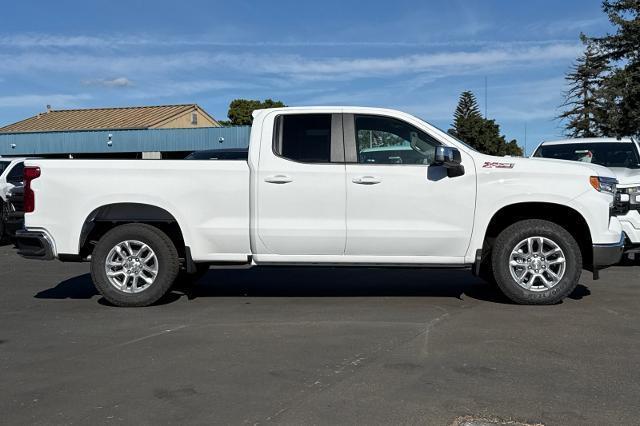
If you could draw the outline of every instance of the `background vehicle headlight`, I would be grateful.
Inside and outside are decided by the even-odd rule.
[[[640,193],[640,186],[637,186],[633,187],[619,188],[619,191],[622,193],[626,193],[631,194],[636,193]]]
[[[591,186],[595,189],[600,192],[607,193],[612,195],[616,193],[616,188],[618,181],[614,178],[594,176],[591,176],[590,179]]]

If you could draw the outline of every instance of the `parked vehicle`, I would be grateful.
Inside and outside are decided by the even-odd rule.
[[[23,176],[24,162],[25,158],[20,158],[0,157],[0,240],[5,240],[10,236],[7,230],[7,221],[12,210],[11,206],[7,203],[7,194],[16,186],[21,186],[23,182]]]
[[[119,306],[144,306],[154,303],[170,289],[180,270],[193,275],[213,264],[366,266],[371,267],[400,266],[451,268],[467,268],[497,284],[511,300],[525,304],[556,304],[573,291],[584,267],[594,271],[619,261],[623,246],[620,222],[609,211],[617,185],[613,173],[603,166],[539,159],[496,157],[481,154],[450,135],[409,114],[387,109],[348,107],[300,107],[255,111],[247,160],[204,161],[68,160],[29,160],[25,169],[25,228],[16,234],[20,254],[30,258],[90,261],[93,282],[106,299]],[[371,148],[408,147],[426,160],[399,163],[392,156],[369,156]]]
[[[583,162],[601,165],[609,168],[615,175],[618,181],[617,187],[618,191],[615,204],[616,214],[622,226],[623,231],[626,236],[626,246],[628,251],[637,251],[640,247],[640,148],[637,141],[632,138],[587,138],[583,139],[570,139],[544,142],[540,144],[533,154],[534,157],[549,158]]]
[[[9,191],[6,196],[5,209],[2,214],[3,221],[5,224],[5,232],[7,237],[11,239],[11,238],[15,237],[15,232],[24,227],[24,211],[23,204],[24,186],[20,185],[21,186],[15,186],[11,189]]]
[[[247,160],[248,156],[248,149],[236,148],[229,148],[225,149],[216,149],[195,151],[188,155],[185,159],[190,160]]]

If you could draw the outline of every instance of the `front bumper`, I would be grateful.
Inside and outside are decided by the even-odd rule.
[[[23,229],[16,231],[15,242],[18,249],[18,254],[24,258],[44,260],[53,260],[55,257],[52,243],[48,236],[43,232],[37,231],[28,231]]]
[[[594,271],[601,268],[619,263],[622,257],[624,249],[624,234],[622,234],[619,242],[608,244],[593,244],[593,263]]]

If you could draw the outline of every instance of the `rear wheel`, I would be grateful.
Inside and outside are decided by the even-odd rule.
[[[492,263],[494,276],[498,285],[505,295],[513,301],[520,304],[554,304],[559,302],[571,293],[578,284],[582,268],[582,258],[580,249],[576,241],[568,231],[554,223],[542,220],[523,220],[508,227],[496,238],[492,253]]]
[[[108,231],[98,242],[93,252],[91,262],[91,273],[94,284],[100,293],[110,302],[118,306],[148,306],[159,300],[171,287],[176,278],[179,268],[178,254],[173,243],[166,234],[152,226],[144,224],[125,224]]]

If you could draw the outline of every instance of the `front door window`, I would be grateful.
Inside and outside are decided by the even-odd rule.
[[[435,154],[435,147],[440,144],[427,134],[404,122],[393,118],[378,116],[363,115],[354,117],[356,133],[356,140],[358,159],[359,164],[397,164],[428,165],[433,162]]]

